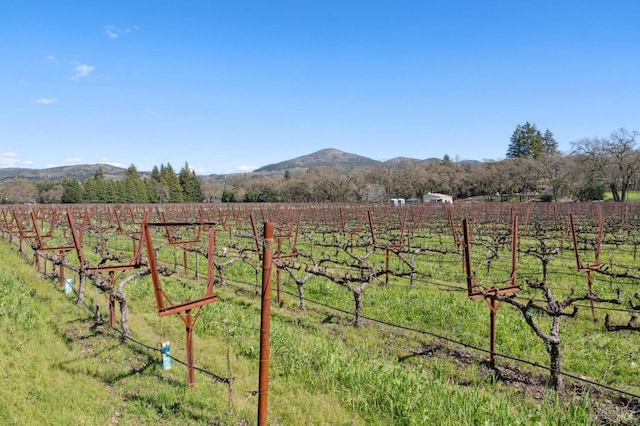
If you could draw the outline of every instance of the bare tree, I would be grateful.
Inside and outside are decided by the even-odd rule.
[[[36,185],[26,180],[19,178],[15,178],[4,185],[3,196],[6,201],[12,203],[35,203],[38,196],[38,191]]]
[[[637,178],[640,170],[640,152],[636,147],[636,140],[639,134],[638,131],[630,131],[622,128],[612,133],[608,141],[604,146],[604,153],[611,158],[613,165],[614,172],[618,177],[620,185],[620,196],[614,193],[614,200],[623,202],[627,200],[627,194],[632,182]]]
[[[203,179],[201,185],[202,194],[204,202],[212,202],[221,200],[222,196],[223,188],[223,184],[219,182],[212,179]]]
[[[573,153],[578,156],[578,161],[588,170],[588,174],[593,174],[599,178],[603,184],[609,188],[615,201],[623,202],[627,200],[627,195],[632,184],[638,177],[640,173],[640,152],[637,148],[638,131],[629,131],[622,128],[617,131],[613,132],[609,138],[585,138],[573,143]]]
[[[547,186],[547,193],[551,194],[553,201],[558,201],[559,198],[566,194],[569,186],[569,159],[557,153],[549,155],[545,156],[540,160],[538,162],[541,175],[544,179],[544,182]]]

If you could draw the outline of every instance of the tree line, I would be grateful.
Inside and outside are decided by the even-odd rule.
[[[420,199],[428,192],[445,193],[459,199],[479,197],[488,201],[503,200],[528,201],[532,200],[557,201],[569,199],[579,201],[602,200],[609,191],[615,201],[627,201],[630,190],[640,189],[640,151],[638,147],[638,131],[631,131],[621,128],[605,138],[584,138],[572,143],[572,150],[568,153],[560,152],[553,133],[549,130],[542,132],[535,125],[528,123],[516,127],[503,160],[477,163],[454,160],[446,154],[442,160],[395,169],[382,165],[371,168],[346,170],[338,167],[312,168],[300,173],[286,172],[282,175],[235,175],[227,182],[204,182],[203,193],[206,200],[239,201],[334,202],[383,202],[395,197]]]
[[[567,199],[579,201],[602,200],[608,191],[615,201],[628,201],[629,191],[639,189],[640,165],[640,151],[638,147],[638,131],[616,130],[608,137],[583,138],[572,143],[571,153],[561,153],[551,131],[541,132],[534,124],[527,123],[517,126],[510,140],[505,160],[476,163],[460,161],[445,155],[443,159],[396,169],[383,165],[365,169],[325,168],[310,168],[302,172],[288,171],[281,174],[235,174],[224,180],[196,176],[186,162],[178,174],[170,164],[153,167],[150,177],[142,177],[134,165],[129,166],[122,180],[106,180],[98,170],[95,176],[82,182],[68,178],[56,183],[33,183],[17,178],[0,188],[0,198],[5,202],[76,203],[170,203],[193,202],[384,202],[391,198],[419,198],[429,192],[450,194],[459,199],[477,197],[487,200],[556,201]]]
[[[123,179],[119,180],[105,179],[101,167],[94,176],[82,182],[75,179],[66,178],[58,182],[30,182],[20,178],[16,178],[4,185],[0,194],[3,202],[26,203],[32,202],[45,203],[166,203],[201,202],[203,198],[201,186],[201,180],[186,163],[177,174],[171,164],[154,166],[149,178],[141,176],[134,164],[130,165],[125,171]]]

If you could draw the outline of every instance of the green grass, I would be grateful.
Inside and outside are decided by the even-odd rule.
[[[226,273],[248,284],[216,289],[222,301],[204,307],[195,329],[195,361],[198,366],[233,379],[230,389],[197,372],[195,389],[187,389],[185,368],[177,364],[169,371],[161,370],[158,353],[118,339],[118,333],[96,324],[85,307],[78,306],[53,283],[41,279],[6,243],[0,242],[0,306],[2,345],[0,368],[7,387],[0,387],[0,412],[6,413],[7,424],[115,424],[237,424],[246,418],[252,425],[256,416],[260,301],[255,285],[255,269],[238,261]],[[350,327],[349,316],[309,303],[309,311],[299,311],[297,297],[284,294],[282,305],[273,307],[269,415],[271,424],[285,425],[314,424],[398,425],[448,424],[595,424],[600,420],[594,413],[598,398],[586,395],[564,398],[542,388],[539,395],[495,379],[481,364],[486,355],[446,344],[426,335],[365,322],[365,327]],[[365,290],[365,315],[417,329],[429,330],[481,347],[487,347],[488,309],[485,301],[470,302],[464,293],[440,290],[437,286],[419,282],[411,289],[405,281],[393,279],[388,287],[376,281]],[[584,313],[569,321],[563,331],[566,369],[639,392],[640,372],[633,366],[639,342],[637,335],[606,333]],[[127,284],[133,337],[153,346],[170,339],[174,356],[185,360],[184,325],[176,316],[161,318],[157,314],[149,277]],[[498,313],[498,351],[544,364],[548,362],[543,344],[530,332],[520,313],[505,304]],[[349,290],[316,277],[306,284],[307,297],[349,311],[354,308]],[[436,255],[419,266],[436,282],[465,282],[455,255]],[[193,296],[205,283],[181,276],[163,280],[178,302]],[[89,288],[89,304],[101,304],[103,314],[106,298]],[[284,289],[295,294],[295,285],[285,278]],[[571,263],[571,251],[554,266]],[[479,275],[483,279],[503,279],[499,276]],[[508,361],[500,360],[498,365],[513,367]],[[494,266],[505,269],[504,258]],[[480,263],[484,251],[474,254]],[[383,262],[382,254],[374,261]]]
[[[0,389],[0,410],[3,424],[64,424],[87,425],[105,423],[114,409],[106,387],[93,377],[80,376],[64,368],[65,363],[80,355],[68,346],[60,332],[83,315],[82,311],[72,306],[47,282],[37,279],[30,268],[25,265],[3,245],[2,250],[3,263],[0,272],[0,313],[1,325],[0,366],[2,385]]]
[[[640,190],[632,190],[627,193],[627,201],[632,202],[640,202]],[[604,200],[606,201],[609,200],[613,200],[613,196],[611,192],[607,191],[609,192],[605,192]]]

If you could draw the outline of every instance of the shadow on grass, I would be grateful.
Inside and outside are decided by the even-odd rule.
[[[172,386],[185,387],[184,383],[172,378],[152,374],[151,369],[160,367],[161,361],[160,351],[154,351],[123,339],[119,331],[110,328],[102,323],[96,323],[88,318],[70,322],[68,327],[60,334],[70,350],[83,353],[75,358],[58,363],[55,367],[70,374],[77,375],[90,375],[110,386],[116,384],[124,379],[145,373]],[[86,362],[94,358],[99,359],[106,368],[87,369]],[[115,351],[124,350],[121,357],[114,356]]]

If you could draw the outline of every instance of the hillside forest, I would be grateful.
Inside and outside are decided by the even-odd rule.
[[[453,159],[446,155],[440,160],[423,163],[408,164],[400,168],[383,165],[366,168],[353,168],[334,166],[266,173],[225,174],[223,179],[197,176],[187,163],[177,172],[169,163],[154,167],[149,176],[142,176],[133,163],[125,170],[122,179],[105,179],[100,169],[91,177],[83,181],[67,178],[54,182],[34,182],[17,177],[0,186],[0,202],[5,203],[182,203],[205,202],[386,202],[389,198],[422,199],[423,194],[431,192],[453,195],[455,199],[479,198],[488,201],[550,201],[573,200],[578,201],[601,200],[608,194],[614,201],[627,202],[631,191],[639,189],[640,165],[639,132],[620,129],[603,138],[584,138],[572,143],[570,153],[558,152],[557,143],[549,130],[542,132],[529,122],[517,126],[510,140],[505,159],[497,161],[470,162]]]

